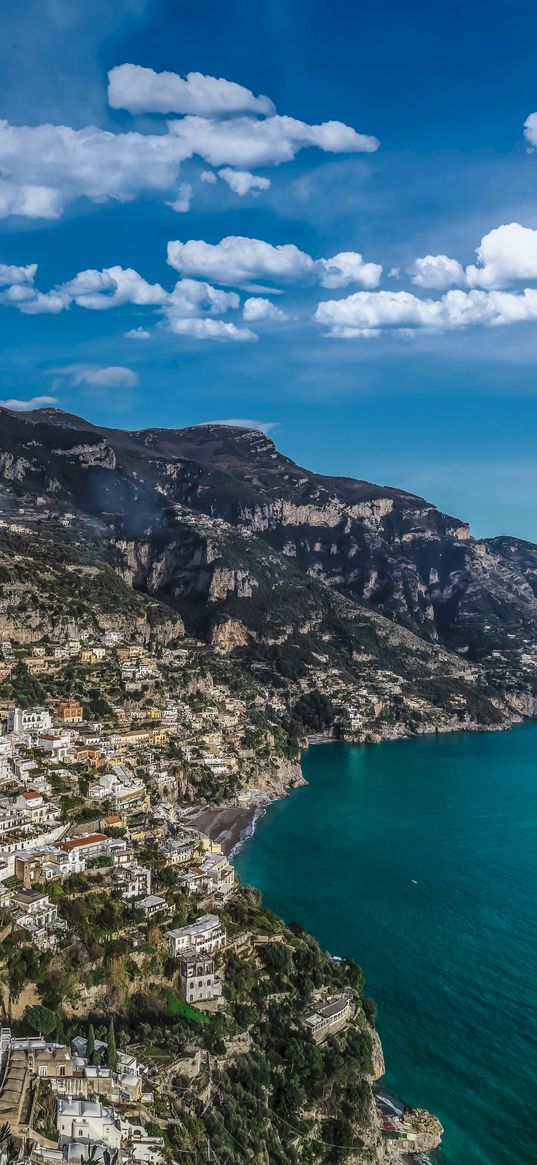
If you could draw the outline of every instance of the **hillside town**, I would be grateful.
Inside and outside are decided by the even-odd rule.
[[[173,1161],[266,1159],[251,1149],[236,1153],[242,1127],[234,1099],[243,1065],[256,1074],[274,1055],[274,1016],[286,1014],[285,1031],[277,1035],[279,1071],[294,1063],[296,1041],[317,1072],[343,1039],[354,1076],[342,1072],[341,1095],[319,1113],[318,1084],[297,1094],[295,1108],[282,1107],[281,1120],[300,1122],[298,1141],[277,1119],[263,1137],[275,1146],[270,1160],[323,1160],[321,1125],[336,1139],[357,1134],[351,1121],[337,1125],[344,1094],[360,1080],[360,1119],[376,1161],[397,1161],[401,1153],[428,1149],[439,1140],[439,1126],[425,1113],[386,1114],[370,1089],[383,1067],[372,1003],[363,997],[361,974],[353,962],[325,955],[301,928],[290,929],[261,905],[259,894],[239,886],[230,857],[258,807],[301,776],[293,758],[272,760],[279,726],[249,693],[235,694],[200,664],[187,642],[158,652],[109,631],[98,639],[72,638],[63,645],[2,643],[0,760],[0,963],[3,1021],[0,1037],[0,1152],[2,1165],[16,1159],[36,1165],[60,1162],[161,1165]],[[347,709],[357,728],[359,711]]]

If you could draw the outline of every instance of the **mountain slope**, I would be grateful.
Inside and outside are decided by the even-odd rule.
[[[508,537],[476,542],[465,524],[408,492],[345,478],[324,477],[303,469],[277,451],[272,441],[261,432],[213,425],[177,430],[150,429],[136,432],[106,429],[53,409],[20,415],[0,409],[0,517],[6,523],[24,523],[33,534],[61,530],[63,540],[126,584],[182,616],[188,633],[206,639],[277,686],[294,685],[295,692],[322,687],[329,669],[335,698],[347,703],[361,686],[398,730],[419,730],[424,727],[500,723],[516,713],[533,714],[537,684],[537,547]]]

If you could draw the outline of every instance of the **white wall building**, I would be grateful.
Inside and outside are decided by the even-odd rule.
[[[27,709],[15,708],[8,713],[7,731],[16,735],[20,735],[29,734],[33,736],[48,731],[52,724],[52,719],[50,714],[45,708],[39,707],[35,707]]]
[[[221,926],[219,918],[213,914],[206,914],[194,922],[182,927],[168,931],[168,937],[171,956],[177,957],[187,950],[209,954],[226,946],[226,931]]]
[[[83,1099],[67,1099],[59,1098],[57,1108],[57,1125],[60,1149],[72,1142],[100,1142],[106,1147],[119,1150],[121,1145],[121,1125],[113,1110],[104,1106],[98,1101],[91,1101]]]

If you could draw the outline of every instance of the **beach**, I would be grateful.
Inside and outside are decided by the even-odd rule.
[[[252,832],[255,826],[255,822],[266,807],[268,801],[264,801],[242,806],[234,805],[205,807],[195,814],[188,817],[188,822],[193,826],[221,845],[222,851],[227,857],[232,856],[242,843]]]

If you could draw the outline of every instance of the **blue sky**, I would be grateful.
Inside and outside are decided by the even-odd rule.
[[[214,420],[239,420],[264,424],[283,451],[312,468],[403,486],[470,520],[477,535],[511,533],[537,541],[535,435],[537,431],[537,8],[527,0],[466,4],[453,0],[379,0],[354,4],[333,0],[230,0],[224,5],[211,0],[22,0],[3,20],[0,72],[0,275],[1,399],[20,409],[40,399],[113,426],[184,425]]]

